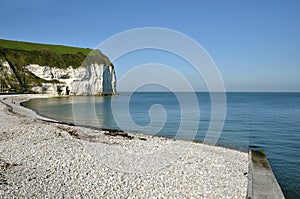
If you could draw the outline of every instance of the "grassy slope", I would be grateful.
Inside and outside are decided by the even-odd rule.
[[[0,39],[0,46],[2,46],[4,48],[20,50],[24,50],[29,51],[46,49],[50,50],[55,53],[60,54],[75,54],[79,52],[83,53],[84,55],[88,55],[92,49],[86,48],[71,47],[67,46],[58,45],[42,44],[25,42],[17,41],[6,40]]]

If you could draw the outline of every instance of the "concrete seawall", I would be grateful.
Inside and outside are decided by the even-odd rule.
[[[249,179],[248,184],[247,199],[283,199],[285,198],[279,185],[274,175],[271,167],[267,159],[264,151],[262,150],[251,150],[249,153],[249,168],[248,175]]]

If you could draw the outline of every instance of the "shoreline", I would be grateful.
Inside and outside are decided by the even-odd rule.
[[[244,175],[248,170],[248,154],[243,152],[217,146],[211,146],[201,143],[157,137],[143,134],[128,133],[124,134],[77,126],[66,125],[53,120],[49,122],[30,109],[20,106],[22,99],[11,104],[15,113],[10,113],[4,104],[0,104],[1,125],[0,130],[0,159],[7,167],[1,167],[1,176],[3,176],[0,195],[4,198],[19,196],[30,197],[77,197],[82,198],[89,197],[167,197],[178,198],[182,197],[209,198],[223,197],[228,198],[239,198],[246,197],[248,178]],[[41,97],[41,95],[32,95],[27,97]],[[1,102],[5,96],[0,96]],[[9,95],[10,99],[16,97]],[[27,98],[23,95],[18,97]]]
[[[61,121],[54,118],[49,117],[42,115],[37,111],[33,109],[31,109],[23,105],[22,104],[22,103],[30,100],[36,98],[60,98],[61,96],[57,96],[49,95],[45,95],[42,97],[30,97],[26,100],[19,101],[19,105],[24,108],[34,112],[38,117],[42,117],[45,121],[68,125],[73,126],[78,126],[91,129],[93,130],[106,131],[111,131],[115,132],[116,131],[126,133],[135,134],[139,134],[148,136],[152,136],[156,137],[165,138],[173,140],[178,140],[190,142],[199,143],[211,146],[218,147],[235,150],[241,152],[249,153],[247,152],[251,149],[249,148],[256,148],[250,145],[246,151],[243,147],[243,149],[238,149],[234,147],[223,144],[214,144],[206,143],[200,140],[193,140],[181,138],[174,138],[157,135],[154,135],[150,133],[149,134],[145,133],[141,133],[137,131],[128,131],[124,132],[123,130],[115,129],[104,128],[92,126],[84,125],[77,125],[71,122]],[[62,96],[62,97],[64,98],[69,97],[74,97],[72,96]],[[41,95],[42,94],[37,94],[37,96]],[[106,97],[104,96],[99,96],[102,97]],[[1,100],[1,96],[0,94],[0,98]],[[31,94],[34,95],[36,94]]]

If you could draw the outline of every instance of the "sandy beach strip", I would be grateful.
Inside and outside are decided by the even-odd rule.
[[[244,174],[248,171],[248,154],[246,153],[220,147],[186,141],[175,140],[139,134],[111,132],[94,129],[68,125],[47,121],[30,110],[19,105],[20,101],[24,101],[36,97],[48,97],[50,96],[31,95],[5,96],[1,95],[0,116],[0,198],[239,198],[246,198],[248,177]]]

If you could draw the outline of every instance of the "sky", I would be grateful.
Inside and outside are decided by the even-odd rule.
[[[300,92],[300,1],[294,0],[255,0],[251,1],[229,0],[223,1],[211,0],[207,1],[187,0],[153,0],[149,1],[135,0],[122,1],[102,0],[71,1],[67,0],[12,0],[6,1],[2,0],[0,11],[0,38],[5,39],[93,48],[101,42],[115,34],[134,28],[151,27],[161,27],[176,30],[190,37],[203,46],[217,66],[223,79],[227,91],[292,91]],[[139,64],[152,62],[166,64],[188,77],[197,87],[198,83],[193,69],[181,60],[167,53],[146,50],[145,52],[131,53],[116,60],[115,65],[118,79],[131,68]],[[204,86],[199,82],[199,91]]]

